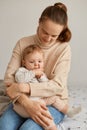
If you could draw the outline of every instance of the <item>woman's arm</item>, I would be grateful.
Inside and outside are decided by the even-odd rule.
[[[49,65],[52,65],[54,63],[53,67],[50,71],[50,77],[51,77],[49,81],[48,82],[38,83],[29,83],[30,88],[31,92],[31,96],[36,96],[45,97],[55,95],[61,95],[61,94],[65,96],[66,99],[67,93],[66,95],[67,87],[67,83],[68,73],[70,69],[71,57],[71,53],[70,46],[68,45],[61,50],[63,50],[61,54],[58,56],[60,57],[56,56],[56,62],[52,62],[52,58],[51,56],[51,60],[49,56]],[[13,52],[12,58],[8,66],[5,76],[5,82],[12,81],[10,82],[15,82],[14,77],[15,72],[18,68],[20,66],[21,52],[20,50],[21,50],[24,48],[20,49],[20,42],[19,41],[15,48]],[[13,63],[16,64],[14,69]],[[50,67],[51,66],[47,66],[49,67],[47,70],[49,70],[49,69]],[[55,56],[53,57],[54,59],[55,57]],[[68,44],[67,42],[66,44]]]
[[[18,99],[18,103],[19,101],[20,103],[25,109],[29,115],[29,117],[30,117],[36,122],[40,125],[44,127],[46,127],[50,124],[49,123],[47,120],[47,118],[50,118],[52,121],[52,118],[50,114],[48,114],[47,110],[47,106],[46,108],[45,104],[42,103],[37,101],[34,101],[28,98],[26,95],[22,94],[21,95]]]
[[[29,84],[25,83],[26,84],[20,83],[13,83],[8,86],[10,87],[7,87],[6,92],[7,94],[12,100],[16,98],[22,94],[23,93],[30,95],[30,89]]]
[[[7,84],[5,85],[10,84],[15,82],[15,75],[14,77],[15,73],[21,65],[21,56],[22,52],[20,46],[20,42],[19,40],[13,50],[12,55],[7,67],[4,78],[4,83]]]
[[[20,92],[20,87],[18,87],[18,84],[14,83],[12,85],[7,88],[7,93],[12,100],[16,97],[18,97],[17,100],[24,108],[32,119],[39,124],[44,127],[47,127],[49,125],[49,121],[48,123],[47,118],[53,119],[52,118],[50,114],[48,114],[47,109],[47,107],[42,102],[34,101],[30,99],[25,94],[21,93]],[[28,87],[29,89],[29,85],[27,84],[26,84],[26,89]],[[22,84],[21,85],[22,87]],[[24,86],[23,87],[24,89]]]
[[[40,125],[44,127],[46,127],[50,124],[49,123],[47,120],[47,118],[53,119],[52,118],[50,114],[48,114],[47,109],[47,107],[42,102],[34,101],[30,99],[29,100],[29,96],[28,98],[25,94],[21,93],[19,93],[19,91],[16,85],[14,83],[14,85],[7,88],[7,93],[10,97],[10,98],[14,99],[16,97],[14,96],[19,96],[17,100],[24,108],[32,119]],[[16,93],[14,91],[17,90]],[[13,97],[12,95],[13,93]],[[15,90],[14,89],[15,87]]]

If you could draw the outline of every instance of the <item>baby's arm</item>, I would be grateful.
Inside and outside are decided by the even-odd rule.
[[[33,71],[30,71],[23,67],[19,68],[15,75],[15,79],[17,83],[27,83],[31,81],[35,76],[35,75]]]

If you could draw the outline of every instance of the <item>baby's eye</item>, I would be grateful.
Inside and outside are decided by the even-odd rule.
[[[35,63],[32,61],[30,61],[30,63]]]
[[[39,61],[40,64],[42,61]]]

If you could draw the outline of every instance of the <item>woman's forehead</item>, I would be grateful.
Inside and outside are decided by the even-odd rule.
[[[48,20],[45,21],[40,23],[41,28],[46,32],[49,34],[54,35],[58,35],[58,33],[59,33],[63,30],[64,26],[53,22],[54,21]]]

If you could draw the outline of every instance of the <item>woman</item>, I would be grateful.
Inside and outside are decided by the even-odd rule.
[[[69,42],[71,38],[71,33],[68,27],[68,23],[67,10],[66,6],[62,3],[57,3],[52,6],[47,7],[42,13],[39,19],[39,24],[37,30],[37,34],[33,35],[34,36],[25,37],[19,40],[14,48],[12,56],[7,68],[5,75],[5,79],[4,80],[7,87],[7,93],[8,95],[12,100],[18,97],[20,97],[16,100],[22,105],[27,112],[31,118],[23,118],[13,111],[12,107],[13,107],[11,103],[10,105],[6,111],[2,116],[0,119],[0,130],[29,130],[42,130],[46,127],[50,125],[47,119],[53,119],[55,123],[56,124],[60,123],[63,119],[64,118],[64,114],[51,105],[47,106],[39,102],[30,100],[26,95],[35,96],[45,97],[56,96],[66,103],[68,107],[68,100],[67,81],[68,75],[70,68],[71,54]],[[42,49],[44,53],[45,61],[45,72],[49,80],[49,82],[37,83],[32,83],[24,84],[20,83],[20,84],[16,83],[15,80],[14,76],[16,72],[16,71],[21,65],[21,56],[24,49],[25,48],[31,44],[38,44]],[[47,110],[49,110],[50,114],[47,113]]]

